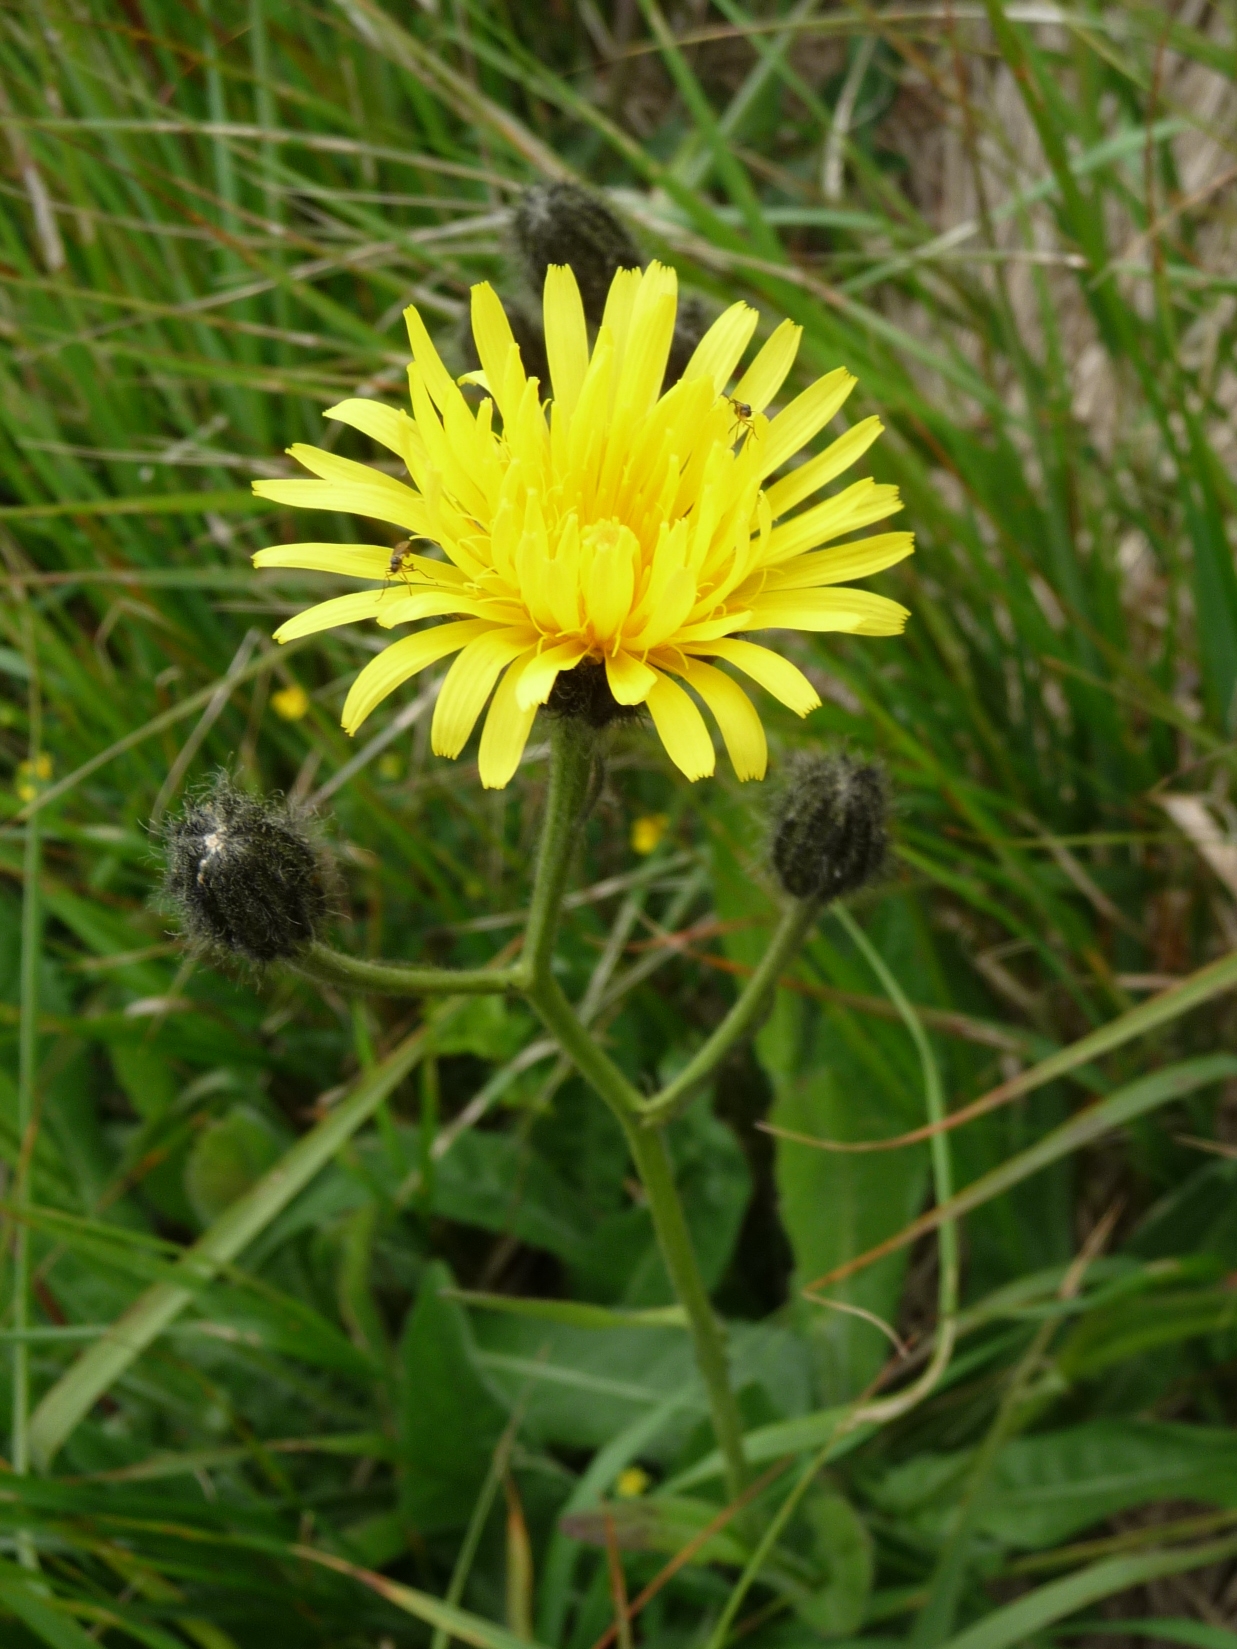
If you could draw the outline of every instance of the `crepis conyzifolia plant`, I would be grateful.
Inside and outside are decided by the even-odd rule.
[[[481,723],[477,765],[483,787],[501,789],[516,776],[537,715],[549,714],[550,770],[526,927],[517,959],[466,970],[366,960],[331,951],[319,935],[328,905],[322,858],[306,823],[282,803],[251,798],[223,779],[167,829],[167,892],[193,941],[261,963],[280,962],[341,989],[400,996],[519,993],[620,1125],[645,1191],[665,1266],[690,1328],[732,1499],[747,1481],[742,1428],[718,1322],[704,1287],[665,1141],[665,1128],[763,1018],[776,985],[828,901],[853,892],[879,870],[886,850],[887,785],[879,767],[846,754],[804,757],[792,764],[771,824],[770,862],[786,904],[763,958],[719,1025],[662,1090],[643,1090],[593,1037],[554,972],[555,937],[575,844],[595,791],[600,749],[612,721],[646,715],[670,763],[692,783],[715,772],[710,712],[739,782],[764,779],[769,755],[765,727],[748,693],[751,683],[803,718],[819,706],[819,693],[784,650],[742,636],[776,629],[896,637],[910,615],[898,602],[855,584],[913,552],[910,532],[854,536],[900,508],[896,489],[865,478],[834,494],[816,497],[878,439],[882,424],[871,416],[813,455],[805,449],[841,410],[856,382],[843,366],[785,396],[802,329],[784,320],[742,366],[760,317],[739,301],[703,329],[694,305],[679,305],[675,271],[641,259],[626,229],[604,201],[565,183],[532,188],[514,210],[512,236],[524,283],[543,303],[505,306],[487,283],[472,289],[472,326],[479,367],[459,381],[447,369],[416,307],[408,308],[412,416],[369,399],[345,400],[326,414],[385,446],[407,466],[407,484],[382,471],[362,487],[357,465],[309,445],[291,451],[316,479],[260,479],[254,490],[279,504],[364,513],[415,535],[429,553],[402,553],[397,581],[385,545],[287,544],[259,551],[257,565],[305,568],[361,580],[367,587],[307,609],[280,626],[278,641],[361,621],[404,632],[375,653],[351,685],[341,716],[348,734],[420,672],[454,657],[438,691],[430,739],[435,755],[455,759]]]

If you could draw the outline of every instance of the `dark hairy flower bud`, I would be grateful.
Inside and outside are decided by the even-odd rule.
[[[604,666],[601,662],[585,659],[572,668],[559,674],[547,702],[547,709],[551,715],[579,718],[598,730],[615,721],[635,719],[640,713],[639,707],[621,705],[612,694]]]
[[[325,860],[301,818],[278,798],[253,798],[220,774],[211,790],[189,804],[183,813],[169,821],[164,830],[166,900],[179,917],[186,936],[196,945],[263,963],[294,955],[312,943],[329,905]]]
[[[771,860],[784,892],[795,898],[820,897],[828,901],[856,891],[880,872],[887,852],[888,784],[883,768],[841,752],[822,756],[801,755],[793,760],[773,821]]]
[[[643,259],[624,226],[603,199],[572,182],[558,181],[535,184],[525,190],[513,212],[512,233],[522,270],[533,293],[540,297],[550,264],[568,264],[575,274],[587,320],[594,326],[600,324],[611,283],[618,268],[641,268]]]

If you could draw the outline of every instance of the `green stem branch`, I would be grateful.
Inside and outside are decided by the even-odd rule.
[[[523,958],[528,973],[527,998],[579,1072],[611,1109],[623,1128],[647,1198],[656,1236],[674,1291],[689,1320],[698,1368],[706,1388],[718,1444],[725,1462],[727,1485],[732,1498],[742,1491],[746,1475],[741,1420],[729,1379],[723,1333],[706,1294],[661,1129],[637,1126],[643,1103],[638,1092],[590,1034],[554,977],[551,968],[553,944],[575,839],[589,796],[594,756],[592,730],[572,718],[556,722],[552,735],[551,778]]]
[[[801,946],[819,912],[821,903],[817,899],[797,900],[786,908],[771,944],[729,1012],[708,1039],[674,1079],[656,1095],[640,1102],[642,1126],[661,1126],[685,1107],[698,1087],[711,1076],[727,1053],[754,1033],[770,1009],[780,974]]]
[[[391,996],[422,996],[430,994],[496,994],[521,988],[524,976],[520,965],[455,970],[435,967],[415,967],[357,958],[316,943],[287,964],[290,970],[303,976],[348,990]]]
[[[649,1207],[662,1256],[679,1302],[688,1316],[697,1365],[707,1393],[718,1445],[724,1459],[727,1496],[732,1502],[744,1491],[747,1475],[741,1417],[730,1380],[723,1330],[706,1294],[662,1130],[629,1128],[628,1135],[636,1167],[648,1198]]]

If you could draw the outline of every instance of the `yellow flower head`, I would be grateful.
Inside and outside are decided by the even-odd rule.
[[[769,482],[836,415],[856,381],[841,367],[815,382],[770,419],[764,415],[794,363],[802,328],[783,321],[730,391],[728,385],[756,327],[757,313],[743,302],[731,306],[705,334],[678,384],[661,393],[675,322],[677,286],[674,270],[655,264],[617,272],[591,353],[579,290],[569,267],[550,267],[544,287],[545,334],[553,397],[545,402],[537,378],[528,378],[499,299],[488,283],[472,288],[472,326],[482,370],[467,377],[486,393],[475,411],[445,368],[415,307],[407,309],[412,416],[369,400],[347,399],[326,414],[378,440],[405,464],[414,484],[304,444],[289,450],[319,480],[257,480],[254,492],[281,503],[359,514],[396,524],[425,544],[395,552],[375,545],[300,544],[259,551],[254,564],[330,571],[382,584],[311,607],[275,632],[280,641],[368,618],[387,628],[447,617],[394,641],[361,670],[348,695],[341,720],[350,734],[400,683],[454,653],[436,704],[430,740],[436,755],[458,757],[489,699],[478,759],[483,786],[501,789],[516,770],[539,706],[546,704],[558,675],[590,660],[601,666],[618,704],[645,706],[672,761],[693,781],[714,772],[714,746],[694,693],[715,717],[739,780],[763,777],[767,756],[764,728],[747,694],[716,660],[747,676],[801,716],[818,706],[818,694],[797,667],[771,649],[737,638],[740,632],[780,628],[890,636],[903,630],[907,609],[870,591],[840,586],[899,562],[914,546],[907,531],[833,542],[900,509],[896,488],[863,480],[797,514],[790,513],[855,462],[882,431],[878,418],[864,419],[817,456]]]

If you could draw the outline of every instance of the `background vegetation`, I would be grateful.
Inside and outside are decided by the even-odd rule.
[[[1234,14],[1208,1],[900,6],[494,0],[24,1],[0,9],[0,545],[6,561],[0,738],[10,769],[0,841],[0,1147],[6,1171],[3,1402],[14,1418],[1,1494],[0,1635],[7,1646],[361,1646],[525,1639],[577,1649],[607,1641],[620,1575],[632,1596],[688,1551],[632,1628],[644,1643],[863,1644],[1236,1643],[1237,1125],[1232,997],[1237,620],[1234,566]],[[319,808],[341,867],[340,942],[361,953],[478,963],[516,933],[545,778],[543,749],[503,794],[427,754],[428,693],[396,695],[352,746],[337,727],[345,686],[377,641],[360,629],[276,651],[268,632],[331,581],[248,569],[252,550],[306,529],[247,492],[295,439],[375,455],[319,412],[346,393],[403,396],[402,306],[415,300],[449,346],[478,277],[511,285],[503,232],[517,190],[547,174],[606,188],[649,254],[667,258],[706,309],[740,296],[804,325],[803,374],[848,364],[889,426],[872,473],[901,485],[920,552],[880,582],[916,615],[903,642],[796,642],[827,703],[804,725],[772,715],[775,755],[843,738],[885,756],[897,788],[896,864],[853,915],[907,999],[910,1029],[852,932],[827,918],[763,1032],[673,1133],[677,1170],[713,1298],[728,1322],[752,1461],[775,1477],[704,1542],[723,1499],[702,1397],[616,1129],[519,1012],[477,1003],[412,1044],[408,1006],[352,1001],[283,977],[231,977],[183,955],[151,895],[160,870],[152,825],[218,766]],[[721,1014],[769,921],[760,796],[719,779],[689,790],[638,731],[621,738],[581,861],[563,948],[568,985],[636,1080],[672,1073]],[[963,1311],[955,1359],[930,1400],[838,1444],[729,1626],[717,1627],[741,1566],[801,1462],[828,1443],[841,1404],[919,1373],[931,1349],[938,1279],[931,1225],[824,1292],[870,1317],[808,1300],[803,1286],[902,1232],[930,1199],[928,1146],[846,1156],[767,1134],[758,1120],[825,1139],[873,1140],[918,1127],[937,1070],[951,1110],[999,1087],[1005,1102],[948,1136],[962,1201]],[[73,1427],[61,1382],[85,1346],[135,1300],[166,1330],[120,1353],[100,1398]],[[317,1156],[281,1209],[266,1173],[301,1138]],[[469,1618],[433,1619],[426,1595],[459,1601]]]

